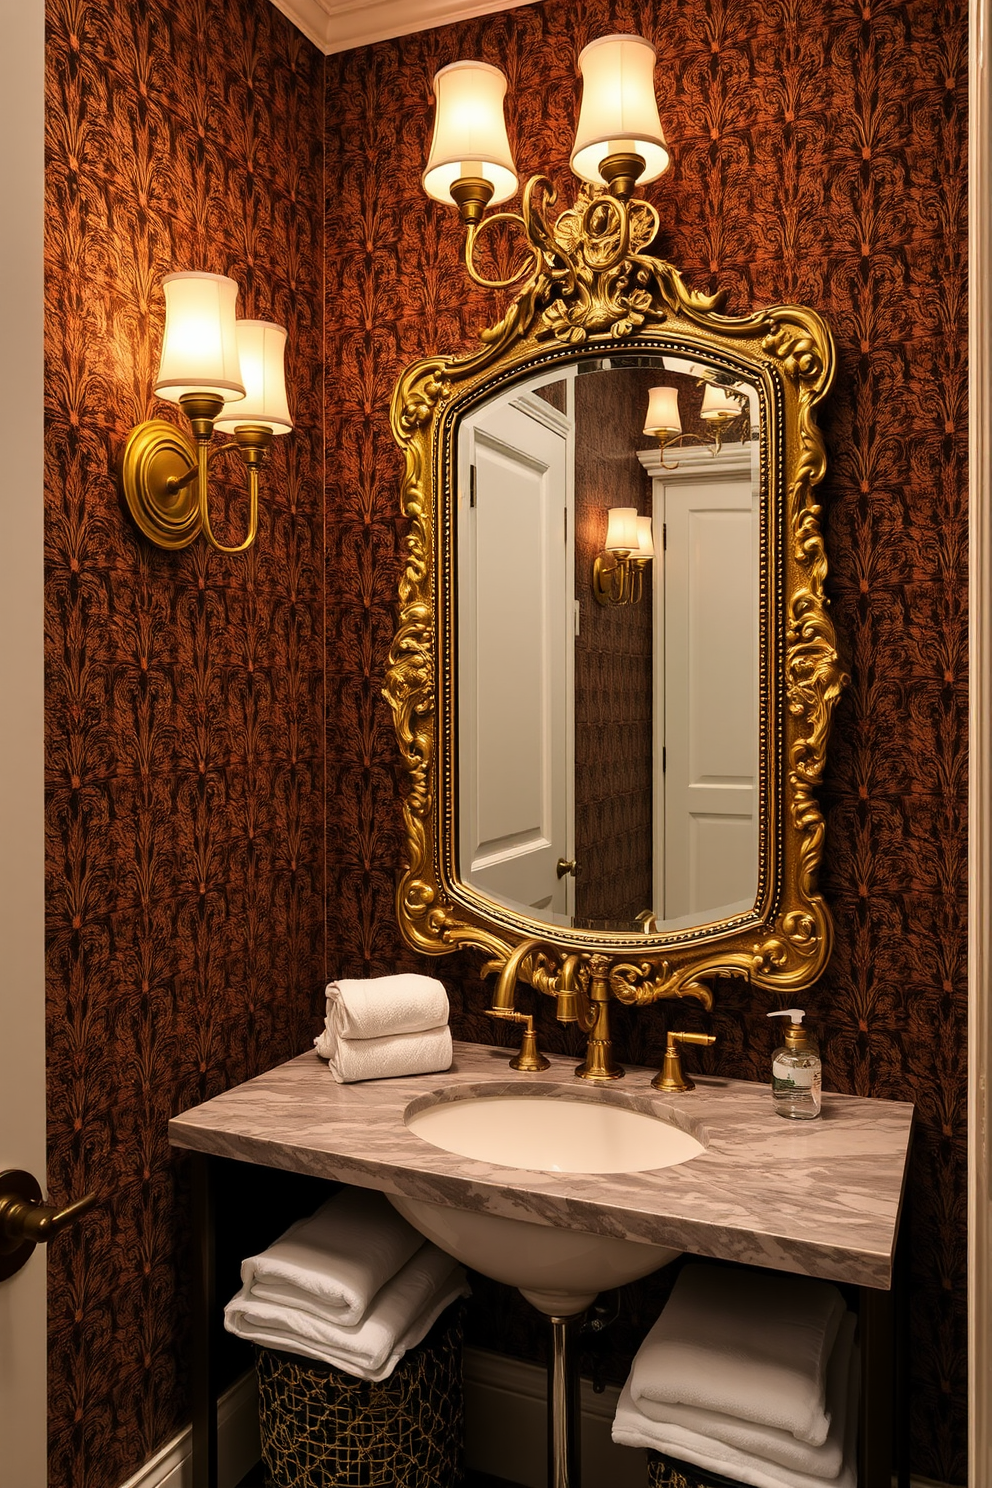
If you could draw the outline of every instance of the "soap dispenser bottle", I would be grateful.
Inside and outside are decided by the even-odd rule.
[[[793,1119],[810,1120],[819,1116],[821,1105],[821,1060],[803,1025],[804,1009],[791,1008],[766,1015],[772,1018],[780,1017],[789,1018],[790,1022],[785,1031],[785,1043],[774,1051],[772,1058],[772,1090],[774,1107],[781,1116]]]

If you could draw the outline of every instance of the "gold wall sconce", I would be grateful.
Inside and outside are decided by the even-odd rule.
[[[638,515],[635,508],[610,508],[608,515],[608,525],[604,551],[594,560],[592,585],[595,599],[602,605],[619,606],[639,603],[642,597],[644,572],[654,555],[651,517]]]
[[[288,409],[284,371],[286,329],[268,321],[235,319],[238,285],[225,275],[182,271],[165,277],[166,318],[160,362],[154,389],[159,397],[179,404],[192,429],[192,440],[182,429],[165,420],[148,420],[131,430],[121,458],[119,479],[130,511],[141,532],[159,547],[178,550],[192,543],[201,532],[214,550],[228,554],[244,552],[255,540],[258,528],[259,469],[267,459],[273,436],[289,433],[294,426]],[[213,535],[209,513],[208,465],[216,456],[237,450],[248,472],[249,524],[247,538],[235,546],[223,546]],[[234,436],[228,443],[213,446],[214,431]]]
[[[648,408],[643,431],[645,435],[657,437],[662,453],[662,468],[675,470],[680,462],[665,459],[667,451],[692,443],[709,449],[714,456],[720,451],[726,430],[734,421],[740,419],[744,411],[743,402],[722,386],[706,381],[699,417],[713,430],[711,439],[692,433],[683,433],[676,388],[660,386],[649,389]]]
[[[524,189],[521,213],[500,212],[484,217],[486,207],[508,201],[517,191],[518,177],[507,135],[503,106],[508,81],[499,69],[483,62],[462,60],[441,69],[433,79],[436,107],[432,144],[422,183],[428,197],[457,207],[466,232],[462,259],[472,280],[484,288],[507,289],[541,266],[547,254],[554,258],[554,239],[533,201],[539,187],[550,205],[557,195],[547,177],[533,176]],[[581,207],[590,223],[605,190],[610,209],[593,223],[593,234],[609,240],[609,257],[620,263],[629,245],[628,202],[638,181],[650,182],[667,170],[670,159],[654,93],[655,48],[643,36],[612,34],[589,43],[580,53],[578,63],[583,85],[580,114],[570,161],[572,171],[601,195],[589,192]],[[484,229],[499,220],[524,227],[533,257],[508,279],[489,280],[477,271],[474,261],[475,242]]]

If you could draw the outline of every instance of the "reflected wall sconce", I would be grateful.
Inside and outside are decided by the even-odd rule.
[[[680,462],[666,460],[665,452],[692,443],[708,448],[714,456],[721,450],[724,435],[730,424],[741,417],[744,411],[742,400],[721,386],[706,381],[699,415],[714,432],[709,439],[695,433],[683,433],[676,388],[664,386],[649,389],[648,406],[643,433],[658,438],[662,453],[662,468],[675,470]]]
[[[635,508],[610,508],[608,515],[608,524],[604,551],[594,560],[592,585],[595,599],[602,605],[617,606],[636,604],[642,599],[644,571],[654,555],[651,517],[638,515]]]
[[[426,195],[457,208],[466,232],[462,259],[472,280],[484,288],[506,289],[543,267],[563,275],[569,272],[567,258],[536,207],[534,196],[539,188],[549,205],[556,200],[556,191],[547,177],[536,175],[525,185],[521,212],[497,212],[485,218],[486,207],[508,201],[518,189],[518,177],[508,139],[503,107],[508,81],[499,69],[480,61],[461,60],[438,71],[433,82],[436,103],[433,138],[422,182]],[[571,169],[588,187],[574,211],[582,216],[582,232],[610,246],[599,267],[622,261],[630,242],[627,204],[638,181],[646,183],[662,175],[671,160],[660,120],[654,89],[655,48],[644,37],[623,34],[602,37],[585,46],[577,59],[583,85],[579,119],[570,160]],[[532,255],[510,278],[489,281],[476,270],[474,256],[476,240],[487,226],[502,221],[523,227]],[[603,198],[611,204],[606,215],[593,216]]]
[[[284,380],[285,328],[270,322],[235,319],[238,285],[225,275],[184,271],[165,276],[166,317],[160,362],[154,389],[159,397],[179,404],[192,429],[192,440],[182,429],[165,420],[148,420],[131,430],[121,458],[120,479],[126,501],[137,526],[152,542],[168,550],[189,546],[201,532],[213,549],[228,554],[244,552],[255,540],[258,528],[259,469],[268,457],[272,439],[293,429]],[[241,544],[227,547],[216,540],[210,524],[208,474],[210,462],[218,455],[237,450],[248,470],[249,533]],[[229,442],[213,446],[214,431],[233,436]]]

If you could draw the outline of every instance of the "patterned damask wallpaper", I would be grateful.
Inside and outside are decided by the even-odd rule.
[[[47,294],[47,726],[50,1188],[58,1198],[97,1189],[100,1205],[52,1248],[50,1260],[51,1485],[55,1488],[115,1488],[185,1423],[187,1416],[187,1200],[183,1164],[169,1155],[168,1116],[301,1050],[309,1040],[324,973],[323,780],[321,57],[272,6],[229,0],[49,0]],[[258,544],[245,558],[210,557],[202,543],[175,555],[150,547],[123,513],[115,487],[115,460],[132,423],[168,411],[150,395],[162,325],[161,276],[176,267],[228,272],[241,284],[240,312],[287,323],[296,430],[273,454]],[[230,542],[247,520],[231,484]]]
[[[854,680],[838,712],[824,800],[829,830],[823,881],[837,924],[837,948],[827,975],[807,998],[830,1088],[917,1101],[919,1126],[911,1179],[913,1471],[958,1484],[965,1480],[966,310],[966,8],[961,0],[547,0],[542,4],[327,59],[327,183],[328,684],[329,956],[343,971],[378,971],[409,962],[393,928],[393,882],[401,854],[398,779],[387,711],[379,698],[403,543],[396,502],[401,469],[386,420],[392,386],[401,366],[429,350],[471,348],[478,328],[497,318],[496,300],[473,290],[457,266],[460,235],[451,214],[424,199],[418,184],[430,131],[432,73],[461,55],[493,61],[509,74],[508,117],[522,175],[545,169],[570,193],[567,154],[576,113],[575,52],[590,38],[616,30],[640,31],[657,44],[660,107],[673,149],[673,169],[647,192],[662,213],[663,247],[697,289],[729,288],[731,311],[793,299],[825,314],[839,342],[839,375],[823,420],[832,462],[824,489],[835,616]],[[776,999],[721,986],[712,1025],[720,1041],[705,1061],[728,1074],[767,1080],[772,1036],[763,1016]],[[437,968],[452,988],[457,1033],[492,1040],[474,964],[454,957]],[[618,1015],[618,1041],[627,1059],[661,1062],[665,1010]],[[538,1348],[534,1330],[503,1294],[479,1318],[480,1334],[524,1353]],[[648,1286],[625,1297],[625,1344],[632,1347],[652,1319],[658,1298]],[[564,1050],[573,1037],[548,1018],[543,1010],[547,1046]]]
[[[374,973],[416,964],[396,933],[392,891],[402,852],[398,758],[381,689],[404,541],[387,407],[399,368],[429,348],[466,349],[499,308],[463,280],[456,224],[419,192],[434,70],[463,54],[487,57],[509,72],[511,128],[523,173],[547,167],[570,192],[566,155],[576,109],[575,49],[611,29],[643,31],[659,46],[659,89],[675,165],[650,192],[662,215],[665,248],[696,288],[729,287],[732,310],[793,298],[822,310],[839,339],[839,378],[824,419],[833,462],[825,489],[835,611],[855,682],[840,707],[824,800],[830,832],[823,880],[837,919],[837,953],[809,1003],[833,1088],[916,1099],[921,1117],[912,1177],[914,1471],[944,1481],[964,1481],[966,552],[965,185],[966,16],[963,1],[717,0],[556,0],[324,60],[266,0],[48,0],[47,439],[50,1188],[59,1197],[98,1187],[102,1204],[50,1254],[52,1488],[115,1488],[186,1419],[185,1191],[164,1135],[168,1115],[307,1046],[326,972]],[[175,266],[231,272],[242,286],[241,310],[288,323],[297,432],[275,450],[260,543],[246,559],[164,554],[141,542],[119,507],[112,469],[129,426],[160,407],[148,394],[162,321],[157,282]],[[721,988],[709,1067],[764,1080],[770,1046],[765,996]],[[456,1033],[490,1040],[475,961],[453,959],[438,966],[451,988]],[[527,1353],[538,1345],[524,1306],[492,1305],[483,1286],[475,1326],[493,1342]],[[621,1012],[616,1035],[624,1058],[659,1062],[665,1014]],[[627,1291],[615,1373],[658,1308],[651,1286]],[[573,1035],[549,1022],[542,1008],[549,1047],[568,1048]]]

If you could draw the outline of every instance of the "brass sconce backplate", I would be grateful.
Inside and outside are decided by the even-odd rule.
[[[197,462],[197,452],[193,441],[180,429],[165,420],[149,420],[136,427],[128,438],[121,461],[120,482],[129,510],[142,533],[158,546],[173,550],[182,549],[194,541],[202,529],[196,480],[175,488]]]

